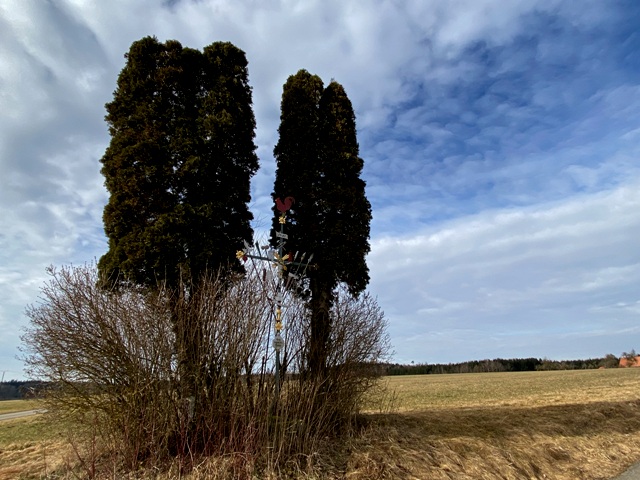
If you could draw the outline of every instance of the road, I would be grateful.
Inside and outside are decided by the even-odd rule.
[[[4,420],[8,420],[23,417],[33,415],[40,413],[44,413],[46,411],[41,409],[36,409],[38,410],[30,410],[10,413],[4,414],[0,414],[0,421]]]
[[[617,477],[616,476],[614,480],[640,480],[640,463],[637,463],[631,467],[625,472],[621,475]]]

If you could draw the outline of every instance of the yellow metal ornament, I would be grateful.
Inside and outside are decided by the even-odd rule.
[[[282,268],[284,270],[288,269],[285,263],[289,258],[291,256],[288,254],[283,255],[281,258],[278,252],[274,253],[274,258],[276,262],[276,264]]]

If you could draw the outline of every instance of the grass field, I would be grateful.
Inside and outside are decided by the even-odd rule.
[[[333,445],[314,459],[312,468],[300,478],[387,479],[528,479],[589,480],[614,478],[640,457],[640,369],[614,369],[608,370],[412,376],[386,377],[381,382],[389,394],[372,398],[360,433],[340,447]],[[61,432],[37,418],[0,422],[0,480],[18,478],[47,478],[44,473],[54,471],[61,472],[72,457],[60,441]],[[211,478],[212,465],[202,464],[188,478],[192,480]],[[48,478],[74,478],[57,475]]]
[[[375,420],[368,431],[358,439],[349,463],[349,478],[482,479],[611,479],[640,459],[640,443],[636,439],[640,431],[640,369],[603,370],[391,377],[384,379],[389,389],[396,392],[396,413],[372,415]]]
[[[69,446],[64,440],[66,436],[62,428],[48,421],[42,413],[37,415],[10,420],[0,420],[0,480],[28,479],[61,478],[65,477],[49,476],[51,472],[63,470],[71,458]],[[8,413],[39,408],[42,403],[33,401],[17,400],[19,401],[0,402],[0,413]]]
[[[27,410],[38,409],[42,404],[42,402],[35,400],[4,400],[0,402],[0,414],[4,414]]]
[[[398,393],[397,409],[401,411],[411,411],[438,408],[491,406],[489,407],[512,406],[530,407],[563,404],[575,404],[629,400],[640,400],[640,369],[603,369],[596,370],[496,373],[441,375],[403,376],[385,377],[385,381],[390,389]]]

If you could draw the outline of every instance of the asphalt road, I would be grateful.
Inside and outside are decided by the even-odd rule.
[[[44,410],[39,409],[37,410],[30,410],[10,413],[4,414],[0,414],[0,421],[4,420],[8,420],[23,417],[33,415],[44,412]]]
[[[611,480],[640,480],[640,463],[638,463],[629,468],[628,470],[619,476]]]

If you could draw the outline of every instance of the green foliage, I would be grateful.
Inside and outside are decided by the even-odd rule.
[[[45,385],[40,382],[32,380],[25,381],[12,380],[4,382],[0,382],[0,401],[16,399],[33,398],[37,397],[41,390]],[[2,412],[2,408],[0,405],[0,412]]]
[[[619,365],[619,358],[612,354],[607,354],[601,361],[600,366],[606,368],[617,368]]]
[[[370,279],[365,258],[370,249],[369,243],[371,208],[365,194],[365,183],[360,177],[363,166],[356,137],[355,113],[342,85],[332,81],[326,89],[321,79],[302,69],[296,75],[290,76],[284,86],[281,107],[280,138],[274,150],[277,166],[273,197],[283,199],[290,196],[295,198],[295,204],[287,215],[291,223],[287,230],[289,237],[286,247],[293,251],[313,253],[315,266],[306,272],[310,292],[311,330],[308,344],[310,369],[313,374],[325,370],[331,332],[331,306],[339,283],[345,284],[352,295],[357,295],[364,290]],[[274,208],[272,243],[277,244],[275,232],[279,230],[279,212]]]
[[[253,218],[247,207],[250,198],[250,178],[258,169],[254,140],[255,121],[251,106],[251,89],[248,84],[247,61],[243,52],[229,43],[216,42],[205,48],[203,52],[183,47],[176,41],[161,43],[154,37],[147,37],[133,43],[126,57],[128,61],[120,74],[113,100],[106,105],[111,142],[102,159],[102,171],[110,196],[103,218],[110,249],[99,261],[100,274],[112,281],[123,280],[154,287],[160,280],[176,286],[181,275],[198,279],[205,269],[215,270],[233,260],[235,250],[253,235],[249,221]]]
[[[320,213],[317,202],[319,176],[319,114],[318,107],[323,89],[322,80],[317,76],[302,70],[295,75],[289,77],[284,87],[281,105],[281,121],[279,129],[279,140],[274,149],[274,154],[277,166],[273,197],[282,199],[291,196],[296,199],[294,208],[287,213],[289,221],[287,225],[288,240],[287,247],[293,251],[306,251],[315,253],[317,240],[321,232],[316,221]],[[279,230],[278,217],[279,213],[274,206],[274,213],[272,233],[272,242],[276,245],[275,232]]]

